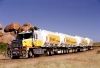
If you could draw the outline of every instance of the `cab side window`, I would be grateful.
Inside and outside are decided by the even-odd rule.
[[[33,35],[34,39],[38,39],[38,35],[36,33]]]
[[[38,35],[36,33],[35,38],[38,39]]]

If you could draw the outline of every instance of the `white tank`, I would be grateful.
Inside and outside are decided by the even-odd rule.
[[[87,47],[88,46],[90,45],[90,39],[86,37],[85,39],[88,41]]]
[[[85,38],[88,42],[88,46],[92,46],[93,44],[93,40],[89,38]]]
[[[65,47],[66,45],[64,44],[75,45],[76,47],[76,38],[73,36],[61,33],[57,32],[55,32],[55,34],[60,36],[60,42],[61,40],[60,45],[62,43]],[[67,39],[71,40],[69,41],[66,40],[66,43],[65,40],[65,36],[66,38]]]
[[[56,32],[55,31],[55,35],[61,36],[60,37],[60,44],[57,46],[63,46],[61,45],[62,43],[64,47],[65,46],[64,37],[67,35],[62,33]]]
[[[88,45],[93,46],[93,41],[94,40],[90,39],[90,44]]]
[[[64,43],[64,37],[67,35],[60,33],[54,33],[59,36],[60,36],[60,40],[62,44],[63,43],[64,45],[65,41]]]
[[[72,45],[76,46],[77,45],[77,41],[75,37],[76,36],[66,35],[66,44]]]
[[[75,36],[75,37],[77,41],[77,45],[75,46],[81,46],[81,43],[82,41],[80,36]]]
[[[54,32],[49,31],[45,30],[41,30],[42,38],[43,42],[43,46],[44,48],[46,42],[47,43],[46,48],[47,47],[51,46],[48,44],[49,41],[46,40],[47,35],[49,34],[53,34],[54,36]]]
[[[48,43],[52,43],[48,41],[46,41],[46,36],[49,34],[51,34],[59,37],[59,41],[61,41],[55,46],[59,46],[57,47],[61,46],[65,46],[64,37],[65,39],[66,34],[61,33],[57,32],[53,32],[45,30],[41,30],[42,33],[43,45],[46,46],[43,44]],[[50,44],[46,45],[49,46],[49,45]],[[55,44],[54,42],[53,44]],[[56,36],[56,38],[57,38],[57,37]],[[64,45],[61,45],[62,44]]]
[[[83,37],[78,36],[74,36],[77,38],[77,46],[87,46],[89,43],[89,41]]]

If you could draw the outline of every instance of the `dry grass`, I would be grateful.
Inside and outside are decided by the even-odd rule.
[[[53,61],[48,61],[48,62],[41,59],[38,63],[34,64],[31,63],[31,64],[27,64],[26,62],[22,61],[11,68],[100,68],[100,55],[97,55],[92,57],[90,56],[90,57],[88,56],[85,57],[83,56],[83,57],[81,56],[71,60],[70,58],[69,60],[66,59],[66,60],[63,59],[63,60],[60,59],[60,60],[53,60]],[[2,68],[6,68],[4,66]],[[93,58],[93,57],[95,57]],[[90,58],[91,57],[91,58]],[[23,62],[24,62],[24,63]],[[1,67],[0,68],[1,68]]]
[[[100,42],[96,42],[92,45],[95,47],[100,47]]]
[[[6,54],[0,53],[0,59],[7,59],[5,55]]]
[[[74,58],[62,59],[49,60],[45,60],[41,58],[41,59],[37,61],[39,62],[33,63],[36,61],[31,61],[29,64],[29,59],[24,60],[20,60],[20,62],[18,63],[12,63],[12,65],[10,65],[10,68],[100,68],[100,54],[97,54],[97,51],[99,50],[96,50],[92,52],[87,52],[82,54],[78,54],[78,56]],[[0,68],[9,68],[9,64],[5,63],[6,64],[0,64]],[[1,55],[0,58],[3,58]]]

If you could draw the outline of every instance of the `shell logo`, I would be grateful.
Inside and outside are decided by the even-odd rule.
[[[55,42],[53,41],[57,42],[60,42],[60,40],[54,37],[49,37],[49,40]]]
[[[93,41],[90,41],[91,46],[93,43]]]
[[[82,40],[82,44],[87,44],[87,41],[83,39]]]
[[[60,37],[56,35],[48,34],[48,36],[46,36],[46,40],[52,43],[56,43],[59,44],[60,42]]]
[[[76,44],[76,39],[68,37],[65,37],[64,40],[65,43],[70,44]]]
[[[66,38],[66,41],[70,41],[70,39],[68,38]]]
[[[64,42],[66,42],[70,41],[70,39],[65,37],[64,40]]]

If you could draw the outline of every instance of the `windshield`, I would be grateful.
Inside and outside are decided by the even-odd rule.
[[[32,38],[32,33],[25,33],[23,34],[19,34],[17,35],[17,39],[25,39]]]

